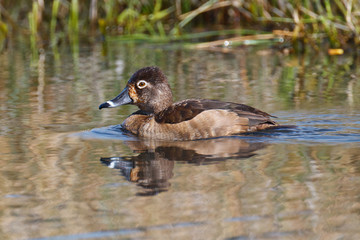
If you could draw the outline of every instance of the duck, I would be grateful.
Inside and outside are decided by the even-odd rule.
[[[114,98],[101,104],[98,109],[108,108],[112,108],[128,104],[136,105],[139,109],[125,119],[121,125],[122,129],[139,137],[156,140],[175,141],[179,140],[184,141],[222,137],[258,131],[277,127],[280,125],[271,119],[276,117],[258,109],[244,104],[207,99],[188,99],[177,102],[173,102],[173,95],[166,76],[159,67],[153,66],[142,68],[136,71],[130,78],[127,83],[125,88]]]

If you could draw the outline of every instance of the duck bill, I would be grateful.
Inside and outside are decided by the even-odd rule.
[[[99,109],[106,108],[111,108],[127,104],[131,104],[133,102],[129,95],[128,91],[128,87],[126,87],[120,94],[113,99],[103,103],[99,106]]]

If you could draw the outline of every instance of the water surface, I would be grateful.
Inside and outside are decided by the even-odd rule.
[[[224,50],[216,49],[194,51],[168,45],[120,43],[113,39],[105,43],[81,47],[78,54],[72,53],[71,49],[63,48],[58,52],[46,51],[34,57],[24,45],[15,45],[0,54],[0,154],[1,201],[0,206],[1,239],[273,239],[358,239],[360,219],[360,105],[359,60],[356,56],[348,55],[330,57],[325,54],[308,52],[304,55],[286,55],[274,48],[264,47],[250,47]],[[149,64],[161,67],[168,76],[176,100],[198,97],[245,103],[275,115],[279,123],[296,125],[296,128],[266,131],[238,136],[186,142],[164,142],[141,140],[120,131],[119,124],[137,107],[127,106],[99,111],[98,105],[118,94],[134,71]]]

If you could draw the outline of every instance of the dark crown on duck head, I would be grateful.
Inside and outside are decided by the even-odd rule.
[[[166,77],[162,71],[157,67],[146,67],[139,70],[133,74],[128,83],[129,90],[129,95],[132,99],[135,105],[136,105],[142,110],[146,112],[153,113],[157,113],[163,110],[169,106],[173,103],[173,98],[171,89],[169,85]]]
[[[149,113],[158,113],[170,106],[173,102],[172,92],[169,85],[166,77],[158,67],[145,67],[135,72],[129,80],[124,90],[115,98],[100,105],[99,109],[103,108],[114,107],[126,104],[133,104],[138,106],[142,110]]]

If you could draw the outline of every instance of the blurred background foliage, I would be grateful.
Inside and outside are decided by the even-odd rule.
[[[348,0],[227,0],[97,0],[55,0],[51,1],[39,0],[28,1],[20,0],[0,0],[0,50],[4,48],[8,40],[18,36],[30,37],[32,49],[37,49],[49,46],[53,47],[65,41],[76,43],[80,40],[92,41],[98,37],[117,35],[129,39],[135,39],[161,41],[174,41],[187,39],[200,39],[200,41],[209,41],[202,36],[224,37],[224,30],[233,30],[232,37],[245,34],[249,36],[249,30],[254,30],[251,35],[270,33],[278,36],[287,37],[292,43],[298,41],[315,46],[325,42],[332,48],[345,46],[359,43],[360,1]],[[207,35],[200,35],[212,31]],[[248,30],[244,32],[238,30]]]

